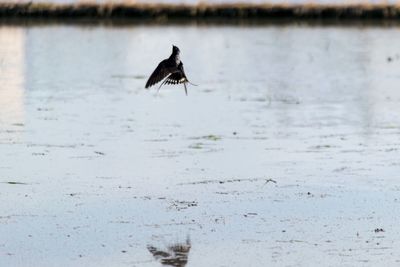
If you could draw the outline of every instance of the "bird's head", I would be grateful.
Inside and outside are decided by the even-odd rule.
[[[173,54],[179,54],[180,52],[179,48],[177,46],[173,45],[173,51],[172,49]]]

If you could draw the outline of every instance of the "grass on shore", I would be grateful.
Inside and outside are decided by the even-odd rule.
[[[131,1],[125,2],[106,2],[101,4],[87,1],[70,4],[43,3],[0,3],[0,17],[39,17],[43,18],[82,17],[105,18],[121,17],[144,18],[155,18],[159,17],[176,18],[285,18],[291,18],[330,19],[334,18],[363,19],[395,19],[400,18],[400,5],[382,3],[376,4],[360,3],[362,4],[317,4],[313,3],[301,4],[253,4],[245,3],[223,4],[213,4],[204,2],[194,5],[158,4],[150,4],[136,3]]]

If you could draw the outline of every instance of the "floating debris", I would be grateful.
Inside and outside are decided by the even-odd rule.
[[[277,184],[276,183],[278,182],[272,179],[267,179],[265,183],[266,184],[270,182]]]
[[[206,140],[217,141],[222,139],[222,137],[217,135],[210,134],[210,135],[201,136],[197,137],[193,137],[189,139],[198,140]]]
[[[203,148],[203,144],[201,143],[197,143],[190,145],[189,148],[194,149],[202,149]]]
[[[220,136],[212,135],[206,135],[208,136],[203,136],[202,139],[212,140],[213,141],[217,141],[221,139],[221,138]]]
[[[222,184],[227,183],[246,182],[251,182],[262,181],[262,180],[266,181],[265,183],[271,182],[276,183],[277,183],[276,181],[272,179],[260,178],[250,178],[246,179],[237,179],[219,180],[206,180],[194,182],[186,183],[181,183],[177,185],[187,185],[206,184],[212,184],[217,183]]]
[[[27,185],[27,183],[21,182],[11,181],[7,181],[9,182],[2,182],[4,183],[12,185]]]
[[[173,208],[179,211],[182,210],[186,209],[190,207],[194,207],[198,206],[198,202],[194,201],[183,201],[175,200],[177,201],[173,201],[169,208]]]

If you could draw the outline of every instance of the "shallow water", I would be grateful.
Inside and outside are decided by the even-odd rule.
[[[396,212],[400,206],[398,179],[400,168],[400,93],[399,89],[400,39],[397,27],[262,25],[255,26],[137,25],[110,27],[83,25],[50,25],[46,26],[0,26],[0,180],[1,184],[0,221],[0,266],[160,266],[161,259],[156,260],[150,252],[152,246],[165,251],[175,243],[190,244],[187,266],[355,266],[397,265],[399,260],[400,220]],[[199,87],[189,86],[189,96],[185,96],[183,86],[165,86],[159,91],[143,89],[147,77],[159,61],[169,55],[172,44],[180,46],[188,78]]]

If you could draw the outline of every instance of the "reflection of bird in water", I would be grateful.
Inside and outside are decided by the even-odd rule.
[[[191,244],[189,238],[187,238],[186,243],[178,243],[171,245],[167,247],[166,251],[158,249],[156,247],[148,245],[147,248],[156,260],[160,261],[160,263],[164,266],[185,267],[188,261],[188,255],[191,248]]]
[[[183,84],[185,89],[186,96],[187,94],[187,90],[186,83],[194,84],[190,83],[185,74],[182,61],[180,59],[180,52],[179,47],[173,46],[172,55],[167,59],[161,61],[157,67],[153,72],[146,83],[145,88],[148,88],[159,82],[165,78],[165,79],[161,84],[159,88],[160,89],[162,85],[167,84]]]

